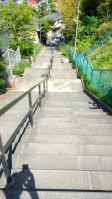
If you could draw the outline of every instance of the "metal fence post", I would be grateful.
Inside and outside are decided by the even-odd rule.
[[[39,83],[39,105],[41,108],[41,85]]]
[[[29,101],[29,106],[30,114],[29,118],[31,126],[33,127],[33,122],[32,109],[32,100],[31,91],[28,95]]]
[[[6,157],[3,145],[1,135],[0,133],[0,149],[2,156],[2,164],[5,175],[6,176],[7,184],[14,182],[14,179],[11,175],[8,165],[6,158]]]
[[[97,89],[100,87],[101,77],[103,70],[102,68],[100,71],[100,72],[98,84]]]
[[[18,47],[18,55],[19,59],[18,57],[19,61],[20,62],[21,62],[21,58],[20,47]]]
[[[9,52],[9,48],[8,50],[8,54],[9,66],[11,77],[12,75],[12,71],[10,58]]]
[[[92,86],[93,82],[93,77],[94,69],[92,69],[90,82],[90,86]]]
[[[18,50],[16,53],[16,61],[17,67],[19,63],[18,58]]]
[[[46,92],[48,89],[48,79],[46,79]]]
[[[51,67],[49,65],[48,70],[48,76],[50,79],[50,69]]]
[[[52,44],[51,42],[51,46],[52,56],[52,60],[53,58],[53,49]]]
[[[43,89],[44,93],[43,95],[45,98],[45,81],[43,81]]]
[[[50,58],[50,68],[52,68],[52,58]]]

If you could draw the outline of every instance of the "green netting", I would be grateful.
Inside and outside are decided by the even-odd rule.
[[[65,49],[69,54],[71,60],[76,66],[77,67],[81,70],[84,75],[86,75],[86,76],[89,81],[89,85],[94,89],[99,92],[100,95],[103,96],[107,96],[112,99],[112,70],[110,69],[94,69],[94,67],[91,62],[88,58],[85,58],[83,53],[80,53],[75,55],[71,47],[68,46],[64,44]]]

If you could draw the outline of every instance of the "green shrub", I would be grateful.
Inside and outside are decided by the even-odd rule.
[[[24,67],[18,66],[13,69],[13,74],[18,76],[22,76],[24,72]]]
[[[20,49],[22,56],[29,56],[33,55],[34,51],[35,44],[30,40],[26,39],[16,42],[12,40],[11,41],[11,46],[15,51],[18,47],[19,45]]]
[[[31,64],[28,62],[20,62],[22,63],[18,63],[20,64],[13,69],[13,74],[19,76],[23,76],[24,70],[25,72],[25,67],[29,67]]]
[[[5,80],[1,79],[0,80],[0,94],[3,93],[4,93],[6,85],[6,84]]]
[[[4,79],[6,75],[6,68],[4,63],[2,62],[0,62],[0,79],[4,78],[2,79]]]
[[[39,44],[35,44],[34,49],[34,53],[33,58],[35,62],[36,59],[37,54],[38,55],[42,48],[42,45]]]
[[[23,62],[19,63],[19,66],[22,65],[20,66],[25,68],[26,67],[30,67],[31,65],[31,63],[26,61],[27,62]]]
[[[105,33],[112,30],[112,22],[105,22],[103,23],[96,29],[95,34],[95,38],[98,39],[103,37]]]
[[[63,46],[59,45],[59,51],[60,51],[62,55],[67,56],[69,59],[69,54]]]
[[[34,43],[31,41],[27,41],[25,40],[21,42],[20,48],[22,55],[26,56],[30,56],[33,55],[34,51]]]

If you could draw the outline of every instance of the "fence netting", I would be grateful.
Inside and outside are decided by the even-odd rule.
[[[86,58],[83,53],[79,53],[75,55],[73,49],[67,45],[63,44],[65,49],[69,55],[70,59],[77,68],[81,70],[82,74],[86,76],[88,80],[89,84],[89,86],[99,93],[101,97],[105,96],[110,99],[111,99],[112,102],[112,69],[95,69],[90,60],[91,59]]]
[[[1,56],[3,56],[3,59],[7,67],[7,72],[9,76],[12,75],[13,68],[17,66],[18,66],[18,65],[21,61],[21,59],[20,48],[18,47],[17,51],[11,50],[12,49],[7,49],[5,53]]]

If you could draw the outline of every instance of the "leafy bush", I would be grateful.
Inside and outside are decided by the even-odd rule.
[[[59,45],[59,49],[62,55],[69,57],[69,53],[67,52],[63,46]]]
[[[6,84],[5,80],[1,79],[0,80],[0,94],[3,93],[4,93]]]
[[[2,62],[0,62],[0,94],[5,92],[7,84],[8,84],[7,76],[5,64]]]
[[[20,49],[22,56],[29,56],[33,55],[34,51],[35,45],[32,41],[24,39],[24,40],[19,41],[17,42],[13,40],[11,40],[11,46],[15,51],[19,45]]]
[[[97,17],[93,16],[88,16],[84,17],[84,19],[82,21],[82,26],[84,27],[83,30],[83,31],[85,35],[89,35],[89,36],[93,34],[95,32],[95,28],[98,27],[98,26],[100,22]]]
[[[4,78],[2,79],[4,79],[6,75],[6,68],[3,62],[0,62],[0,79]]]
[[[42,45],[38,44],[35,44],[34,51],[34,55],[33,56],[35,62],[36,59],[37,54],[38,55],[42,48]]]
[[[18,76],[22,76],[24,72],[24,67],[20,66],[18,66],[13,69],[13,74]]]
[[[95,39],[97,39],[102,38],[105,33],[111,30],[112,30],[112,22],[105,22],[103,23],[96,29],[95,34]]]
[[[34,51],[34,43],[32,41],[28,41],[24,40],[20,43],[20,48],[22,55],[27,56],[33,55]]]
[[[13,69],[13,74],[19,76],[23,76],[24,70],[25,72],[25,67],[29,67],[31,64],[28,62],[20,62],[22,63],[18,63],[20,64]]]
[[[77,47],[77,52],[81,52],[85,53],[91,45],[92,39],[91,37],[87,36],[82,40],[80,40],[82,41],[78,40]]]

